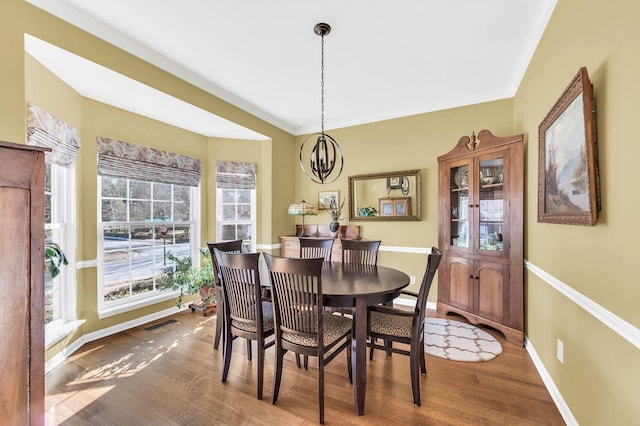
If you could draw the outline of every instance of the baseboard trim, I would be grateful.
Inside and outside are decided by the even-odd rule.
[[[168,316],[176,314],[189,308],[185,305],[181,308],[174,307],[165,309],[145,316],[86,334],[77,339],[45,363],[45,374],[47,374],[64,361],[69,356],[79,349],[85,344],[95,340],[115,334]]]
[[[555,384],[551,376],[545,367],[543,362],[540,358],[526,335],[525,336],[525,347],[537,370],[544,384],[565,422],[569,426],[578,425],[577,421],[573,415],[570,409],[559,390]]]

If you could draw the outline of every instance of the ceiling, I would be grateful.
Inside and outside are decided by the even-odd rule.
[[[325,38],[325,130],[512,97],[517,89],[557,0],[327,0],[312,2],[296,0],[135,0],[26,0],[32,4],[121,48],[295,135],[319,131],[321,113],[320,60],[321,38],[312,31],[317,22],[327,22],[333,29]],[[30,36],[26,36],[26,50],[84,96],[209,136],[261,139],[265,137]]]

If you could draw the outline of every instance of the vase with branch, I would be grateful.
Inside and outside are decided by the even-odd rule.
[[[328,205],[323,203],[323,205],[331,217],[329,227],[332,239],[338,236],[340,225],[339,221],[344,218],[341,217],[343,208],[345,203],[344,198],[339,205],[335,196],[332,196]]]

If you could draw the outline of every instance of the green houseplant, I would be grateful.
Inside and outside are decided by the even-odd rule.
[[[193,259],[189,255],[182,258],[175,257],[170,251],[166,254],[167,259],[175,263],[175,264],[166,268],[162,289],[165,290],[180,291],[176,302],[177,308],[182,306],[184,296],[199,293],[203,306],[207,306],[215,302],[213,267],[210,254],[207,249],[200,249],[201,259],[201,266],[197,267],[193,266]]]
[[[45,242],[45,248],[44,257],[45,267],[47,271],[51,274],[51,278],[55,278],[60,272],[60,267],[63,265],[68,265],[68,261],[63,251],[60,246],[56,243],[50,242]]]

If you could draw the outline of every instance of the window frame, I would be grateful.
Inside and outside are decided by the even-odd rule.
[[[257,194],[256,189],[226,188],[216,188],[216,235],[218,236],[218,240],[221,240],[223,225],[234,224],[232,225],[245,224],[249,224],[251,228],[251,238],[249,242],[250,247],[248,248],[250,252],[255,252],[257,245],[256,239],[257,229]],[[250,191],[250,205],[251,219],[248,221],[225,221],[222,216],[223,212],[223,205],[228,205],[231,203],[222,203],[223,197],[221,192],[225,190],[243,190]],[[238,205],[237,202],[232,204]]]
[[[98,179],[97,216],[98,223],[97,230],[97,297],[98,315],[100,319],[148,306],[175,298],[178,293],[177,291],[163,291],[158,289],[112,301],[106,301],[104,297],[105,273],[104,248],[104,231],[105,227],[121,224],[125,226],[156,226],[163,224],[174,226],[191,226],[189,246],[190,252],[196,266],[200,263],[199,256],[195,256],[200,242],[201,191],[199,186],[179,185],[189,188],[190,202],[189,220],[171,221],[161,221],[157,220],[145,221],[124,221],[102,222],[102,180],[103,176],[97,175]],[[128,182],[141,180],[124,177],[119,177]],[[129,195],[129,186],[127,182],[127,195],[126,200],[132,199]],[[166,185],[178,185],[155,181],[154,183]]]
[[[76,170],[75,161],[68,167],[57,165],[51,162],[46,162],[51,168],[51,223],[45,223],[45,230],[51,230],[54,236],[53,241],[59,244],[68,260],[68,264],[60,269],[60,274],[53,281],[54,288],[52,292],[59,292],[59,298],[54,297],[54,303],[59,304],[53,309],[58,311],[58,317],[45,325],[45,348],[49,347],[71,333],[86,320],[77,320],[76,262],[75,255],[76,227],[76,211],[75,206],[76,184]]]

